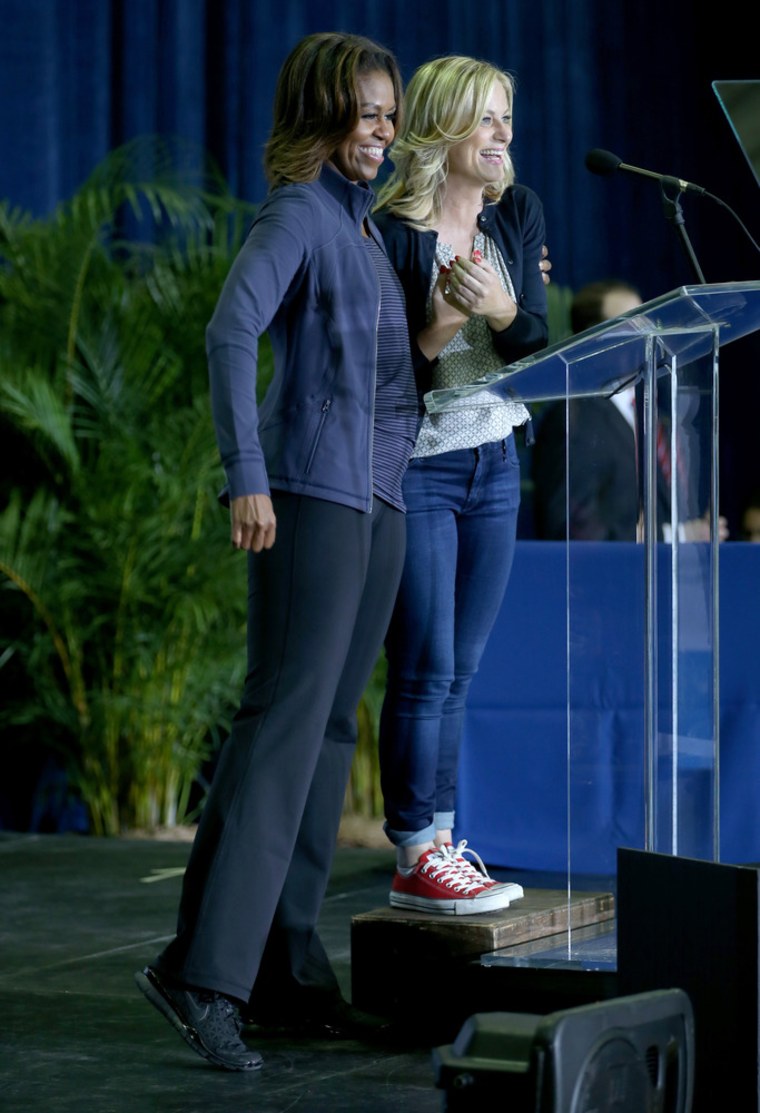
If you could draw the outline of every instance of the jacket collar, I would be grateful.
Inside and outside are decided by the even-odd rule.
[[[375,196],[367,181],[352,182],[328,163],[324,163],[319,178],[320,185],[332,196],[343,205],[358,224],[362,223],[375,200]]]

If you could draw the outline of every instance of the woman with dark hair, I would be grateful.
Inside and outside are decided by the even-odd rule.
[[[309,36],[294,48],[280,74],[265,164],[271,188],[225,283],[207,332],[212,408],[230,505],[232,545],[249,553],[248,676],[230,735],[222,749],[185,874],[176,937],[136,979],[143,992],[196,1052],[228,1071],[257,1069],[262,1058],[241,1040],[241,1006],[259,1022],[333,1035],[352,1018],[315,929],[332,861],[356,734],[356,709],[379,654],[400,578],[405,546],[405,520],[401,485],[420,419],[401,289],[369,212],[374,199],[369,185],[383,162],[401,107],[401,83],[396,62],[385,49],[359,36],[327,33]],[[275,374],[260,409],[256,405],[257,346],[266,329],[274,352]]]
[[[481,913],[501,909],[524,895],[519,884],[496,884],[463,839],[453,845],[457,767],[466,696],[503,598],[513,559],[520,494],[520,471],[513,430],[529,422],[525,405],[498,400],[484,390],[467,409],[425,415],[403,486],[407,515],[407,557],[387,642],[388,684],[381,719],[380,754],[387,834],[397,849],[397,864],[389,900],[395,906],[448,915]],[[514,88],[511,76],[485,61],[453,55],[423,64],[412,77],[406,90],[404,123],[393,146],[394,171],[380,193],[376,218],[405,291],[413,355],[421,389],[462,386],[542,348],[547,342],[546,297],[541,265],[545,232],[541,202],[532,191],[516,183],[510,153]]]

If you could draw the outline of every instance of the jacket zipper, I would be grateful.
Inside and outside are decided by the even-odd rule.
[[[373,467],[374,441],[374,418],[376,394],[377,364],[377,353],[378,345],[381,292],[379,275],[375,275],[378,291],[378,298],[375,328],[374,362],[371,386],[372,391],[371,396],[369,436],[369,455],[368,464],[369,486],[369,506],[368,513],[372,514],[373,504]]]
[[[332,399],[326,399],[321,406],[321,413],[319,423],[313,439],[312,446],[306,465],[305,472],[307,475],[311,470],[311,468],[327,417],[332,404]]]

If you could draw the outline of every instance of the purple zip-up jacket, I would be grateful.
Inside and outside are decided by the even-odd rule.
[[[270,493],[272,488],[321,498],[364,511],[372,510],[372,442],[380,288],[376,270],[364,245],[361,228],[375,197],[366,183],[353,183],[326,164],[315,182],[284,185],[274,190],[261,205],[246,241],[231,268],[206,333],[212,411],[221,458],[227,479],[224,498]],[[258,340],[267,331],[274,353],[274,375],[260,408],[256,404]]]

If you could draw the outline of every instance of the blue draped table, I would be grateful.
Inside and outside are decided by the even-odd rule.
[[[457,806],[457,829],[492,866],[551,871],[567,870],[569,838],[573,872],[606,874],[615,872],[617,846],[644,847],[643,606],[639,602],[644,547],[625,543],[572,542],[570,551],[573,628],[573,730],[582,741],[573,750],[572,794],[568,795],[567,759],[566,548],[564,543],[520,541],[505,600],[469,696],[461,758]],[[760,545],[724,542],[719,553],[720,861],[739,864],[760,860]],[[704,825],[710,824],[709,807],[696,800],[691,806],[705,810]]]

